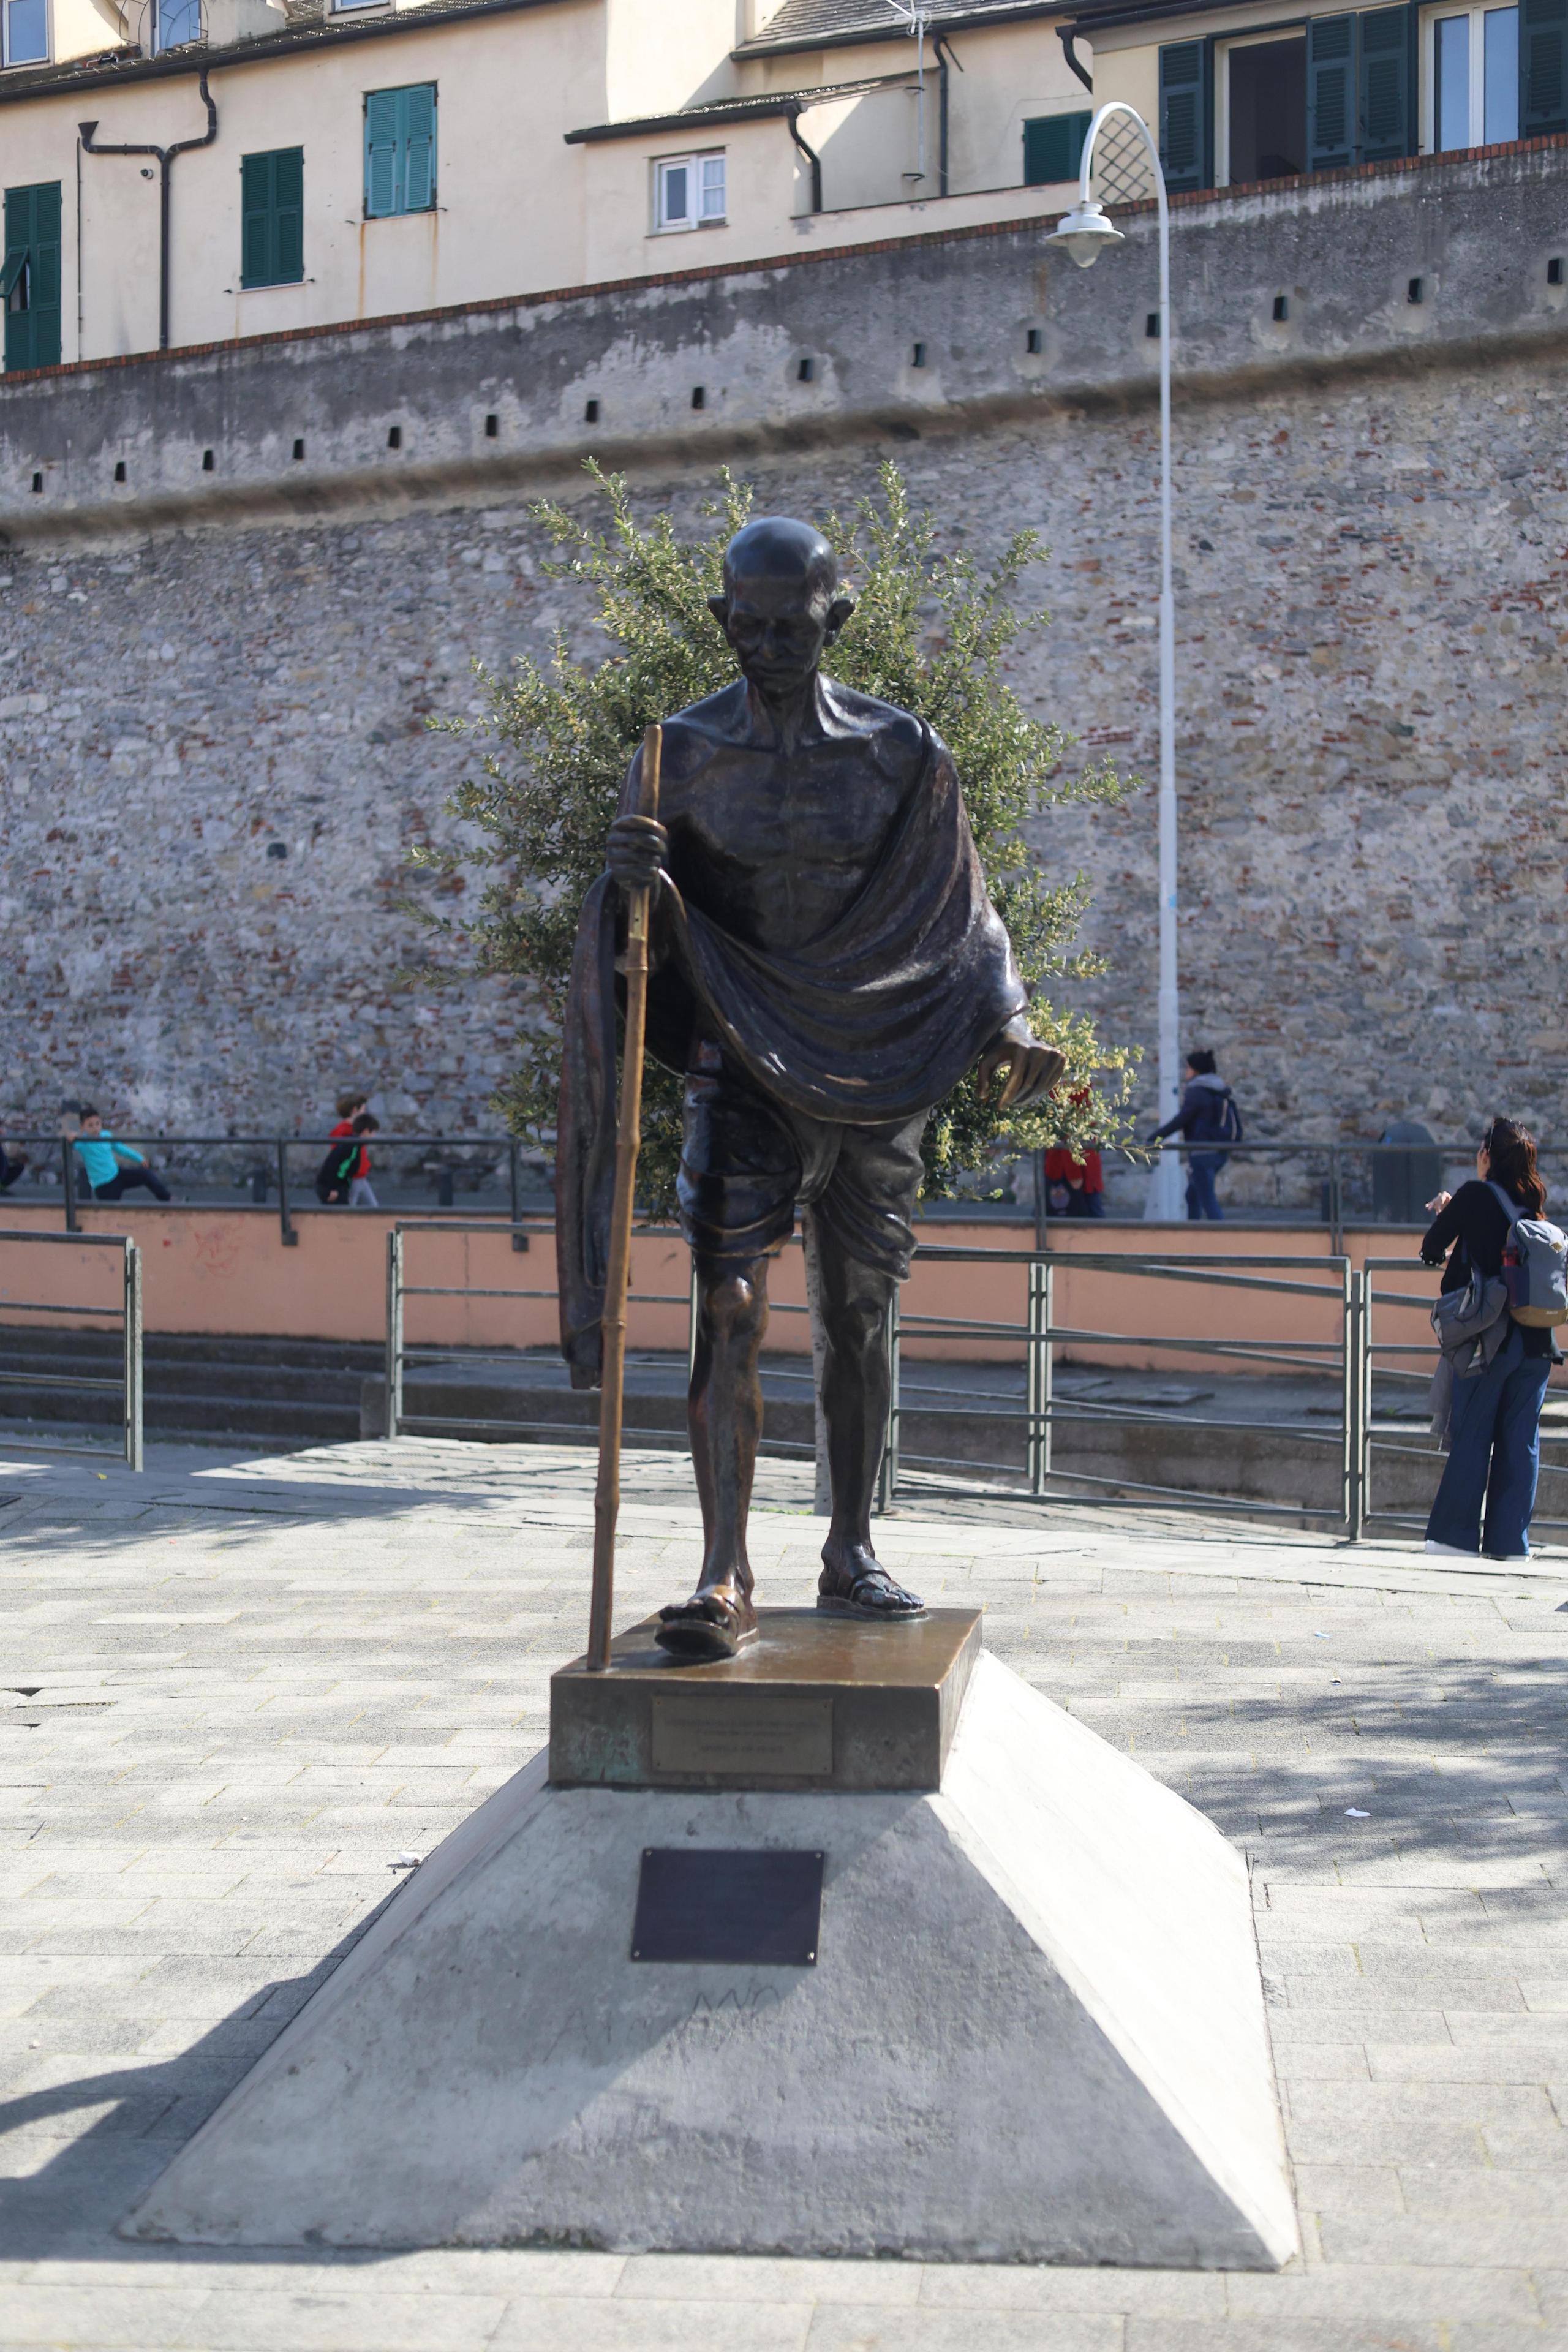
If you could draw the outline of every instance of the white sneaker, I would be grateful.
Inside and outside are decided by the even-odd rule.
[[[1425,1549],[1426,1553],[1472,1559],[1479,1558],[1478,1553],[1427,1538],[1425,1543]]]

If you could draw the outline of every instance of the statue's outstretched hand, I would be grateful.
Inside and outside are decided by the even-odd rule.
[[[1004,1065],[1009,1069],[995,1108],[1000,1112],[1026,1107],[1051,1093],[1066,1069],[1066,1056],[1058,1049],[1037,1041],[1022,1014],[1009,1022],[981,1056],[977,1070],[977,1085],[983,1097],[987,1095]]]
[[[605,860],[611,876],[623,890],[655,887],[659,870],[668,856],[668,837],[665,826],[656,819],[636,814],[617,816],[610,829]]]

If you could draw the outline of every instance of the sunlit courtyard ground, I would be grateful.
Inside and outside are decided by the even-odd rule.
[[[1280,2276],[649,2257],[522,2250],[379,2255],[230,2254],[128,2244],[114,2226],[400,1884],[399,1855],[426,1853],[544,1742],[548,1675],[583,1645],[594,1462],[585,1452],[402,1440],[277,1458],[154,1446],[145,1475],[13,1455],[0,1478],[0,2345],[187,2352],[1568,2352],[1568,1554],[1475,1570],[1405,1546],[1354,1548],[1257,1525],[1103,1507],[914,1503],[884,1525],[880,1549],[934,1601],[984,1604],[987,1644],[1030,1681],[1208,1813],[1247,1855],[1304,2255]],[[684,1459],[664,1452],[627,1462],[621,1622],[688,1589],[696,1559],[694,1502]],[[767,1467],[752,1549],[767,1600],[806,1600],[820,1541],[802,1470]]]

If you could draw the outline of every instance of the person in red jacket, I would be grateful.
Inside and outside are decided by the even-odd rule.
[[[1080,1161],[1067,1146],[1049,1146],[1045,1154],[1044,1174],[1046,1215],[1099,1219],[1104,1217],[1104,1178],[1100,1153],[1088,1149]],[[1083,1107],[1090,1098],[1089,1088],[1076,1091],[1071,1099],[1075,1107]]]

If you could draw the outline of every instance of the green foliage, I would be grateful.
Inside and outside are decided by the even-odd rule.
[[[626,772],[645,729],[731,682],[736,666],[706,602],[721,590],[723,547],[749,516],[752,493],[725,471],[706,538],[685,545],[662,515],[646,530],[635,517],[626,479],[590,468],[611,509],[602,532],[559,505],[542,504],[535,513],[560,555],[551,573],[580,584],[611,652],[598,662],[575,658],[561,635],[548,667],[522,657],[507,677],[479,670],[489,706],[481,719],[442,723],[482,744],[481,773],[464,782],[449,804],[481,837],[464,850],[416,852],[425,867],[479,866],[484,878],[478,915],[465,923],[427,919],[468,949],[468,968],[524,981],[534,1016],[518,1069],[496,1100],[516,1131],[547,1144],[554,1124],[561,1029],[578,906],[597,874]],[[825,522],[858,608],[825,665],[842,683],[910,709],[933,726],[952,749],[992,897],[1012,936],[1037,1034],[1068,1055],[1068,1074],[1051,1104],[1000,1120],[968,1077],[932,1116],[926,1134],[927,1192],[950,1192],[1000,1154],[1124,1134],[1132,1055],[1100,1041],[1088,1019],[1055,1009],[1040,983],[1100,968],[1071,947],[1087,899],[1082,877],[1046,887],[1024,838],[1024,824],[1046,806],[1068,799],[1117,800],[1124,787],[1104,763],[1061,775],[1069,738],[1026,714],[1001,674],[1009,648],[1045,616],[1019,614],[1010,598],[1037,547],[1036,534],[1021,531],[989,568],[938,551],[934,519],[912,509],[901,474],[884,465],[879,496]],[[679,1087],[650,1064],[645,1087],[643,1192],[656,1212],[670,1208],[679,1139]]]

